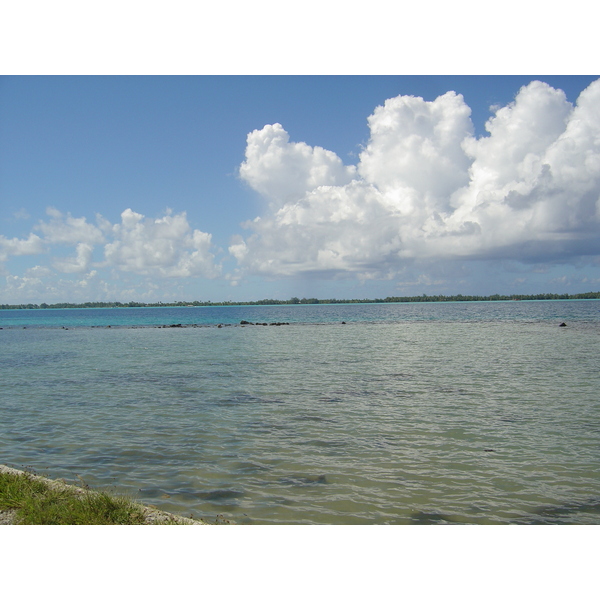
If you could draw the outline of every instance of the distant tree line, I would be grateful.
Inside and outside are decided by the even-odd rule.
[[[467,295],[462,294],[447,296],[442,295],[400,296],[391,296],[381,299],[356,299],[348,300],[342,299],[292,298],[288,300],[265,299],[256,301],[238,302],[184,301],[148,303],[130,301],[126,303],[116,302],[100,302],[40,304],[0,304],[0,309],[27,309],[96,308],[163,307],[233,306],[270,305],[311,304],[340,304],[397,303],[430,302],[484,301],[553,300],[600,299],[600,291],[575,294],[522,294],[502,295],[496,294],[489,296]]]

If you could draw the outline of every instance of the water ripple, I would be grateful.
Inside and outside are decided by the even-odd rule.
[[[214,519],[217,513],[239,523],[523,524],[600,523],[600,406],[598,402],[600,337],[597,325],[582,321],[565,333],[538,320],[485,321],[451,319],[355,324],[349,328],[332,326],[152,329],[9,330],[0,351],[3,384],[0,394],[0,435],[4,460],[14,466],[35,465],[40,472],[73,481],[79,475],[91,486],[112,486],[166,510]]]

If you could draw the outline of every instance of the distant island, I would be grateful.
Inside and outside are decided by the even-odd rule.
[[[354,299],[350,300],[336,299],[299,298],[293,297],[288,300],[267,299],[255,301],[224,301],[220,302],[202,301],[186,301],[148,303],[131,301],[126,303],[116,302],[100,302],[40,304],[0,304],[0,309],[29,309],[94,308],[128,308],[151,307],[186,307],[221,306],[281,305],[312,304],[364,304],[387,303],[438,302],[510,301],[529,300],[563,300],[600,299],[600,291],[575,294],[522,294],[481,296],[460,294],[448,296],[441,295],[401,296],[391,296],[381,299]]]

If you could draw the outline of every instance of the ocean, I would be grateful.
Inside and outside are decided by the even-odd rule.
[[[0,310],[0,463],[126,495],[183,516],[250,524],[600,524],[600,301],[561,301],[476,302],[155,308]]]

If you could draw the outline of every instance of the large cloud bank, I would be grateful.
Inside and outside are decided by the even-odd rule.
[[[361,277],[394,276],[407,262],[449,259],[515,259],[523,261],[567,261],[576,256],[600,255],[600,79],[583,91],[574,107],[563,92],[537,80],[522,88],[511,105],[497,109],[486,125],[487,135],[476,139],[468,107],[460,94],[449,92],[430,102],[410,95],[389,99],[368,118],[370,137],[356,167],[344,166],[340,158],[326,149],[291,142],[281,124],[268,125],[247,135],[246,159],[239,170],[241,178],[270,202],[267,213],[244,225],[251,233],[235,239],[228,249],[245,271],[272,276],[291,276],[304,273],[350,274]]]

